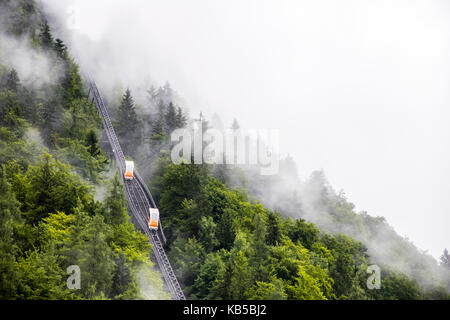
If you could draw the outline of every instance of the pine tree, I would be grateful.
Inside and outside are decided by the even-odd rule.
[[[42,45],[44,49],[54,48],[54,40],[52,35],[50,29],[49,25],[47,21],[44,21],[42,25],[39,37]]]
[[[152,106],[155,102],[156,96],[157,96],[157,92],[156,88],[152,85],[149,89],[148,91],[147,89],[148,96],[148,100]]]
[[[167,108],[167,112],[165,114],[165,121],[167,132],[169,133],[176,129],[178,127],[177,118],[177,112],[175,107],[173,103],[171,102],[170,102]]]
[[[163,101],[161,102],[166,103],[166,99],[164,89],[161,87],[160,87],[156,90],[156,94],[154,100],[159,102],[159,101]]]
[[[83,89],[83,85],[81,77],[79,73],[79,66],[75,63],[73,59],[68,59],[67,64],[66,62],[67,68],[65,76],[62,85],[63,89],[63,102],[65,106],[69,106],[73,100],[80,99],[84,99],[85,97]]]
[[[450,270],[450,255],[447,249],[445,249],[441,257],[440,258],[441,265]]]
[[[234,212],[230,209],[225,209],[219,220],[217,227],[217,238],[220,244],[220,247],[228,250],[232,247],[235,240],[236,234],[236,229],[234,219]]]
[[[183,128],[186,126],[187,122],[187,118],[183,111],[181,107],[177,107],[177,111],[176,118],[177,128]]]
[[[124,95],[117,111],[117,115],[115,123],[115,127],[117,134],[121,140],[123,149],[125,153],[132,155],[135,150],[135,145],[138,145],[140,143],[139,120],[136,111],[134,101],[130,89],[127,89]]]
[[[67,48],[63,41],[61,39],[57,39],[55,40],[55,44],[54,46],[57,53],[59,57],[63,59],[63,60],[67,59]]]
[[[127,202],[121,182],[120,178],[118,174],[116,174],[113,180],[110,188],[108,197],[105,200],[105,209],[106,207],[105,219],[106,223],[114,225],[122,224],[127,222],[129,218],[127,211]]]
[[[270,245],[275,245],[281,241],[282,234],[281,227],[281,218],[276,214],[272,212],[271,211],[268,215],[268,224],[267,243]]]
[[[9,73],[6,80],[6,86],[5,84],[6,89],[11,91],[15,93],[17,93],[19,89],[20,85],[20,80],[17,71],[13,68]]]
[[[123,96],[121,104],[119,107],[119,115],[124,122],[120,123],[125,127],[132,128],[133,131],[137,126],[137,116],[134,103],[133,97],[132,97],[130,89],[127,89],[124,95]]]
[[[97,157],[101,152],[97,135],[95,131],[91,129],[91,130],[88,131],[86,138],[86,145],[88,148],[89,153],[94,157]]]
[[[153,146],[159,145],[163,142],[166,137],[165,128],[166,127],[165,120],[165,107],[164,103],[161,99],[158,104],[158,112],[152,124],[151,135],[151,136],[150,140]]]
[[[167,103],[173,100],[173,91],[171,87],[169,82],[167,81],[164,86],[163,88],[164,96],[164,102]]]
[[[115,259],[115,265],[114,272],[112,280],[111,296],[115,298],[115,299],[125,297],[126,293],[133,281],[133,278],[131,273],[130,268],[126,259],[121,252]]]

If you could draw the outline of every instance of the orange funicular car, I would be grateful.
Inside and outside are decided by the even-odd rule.
[[[134,162],[132,161],[125,161],[125,171],[124,176],[125,180],[132,180],[134,177]]]
[[[149,229],[153,230],[157,230],[159,225],[159,210],[156,208],[150,208],[149,210],[148,221],[148,225]]]

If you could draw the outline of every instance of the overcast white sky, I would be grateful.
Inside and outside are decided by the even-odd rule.
[[[194,111],[218,112],[228,124],[235,116],[244,127],[280,129],[281,152],[294,156],[303,179],[314,170],[323,168],[335,190],[344,189],[359,210],[365,210],[372,215],[383,215],[399,233],[408,237],[420,248],[438,257],[445,247],[450,247],[450,206],[449,202],[450,176],[450,0],[333,1],[263,0],[234,1],[202,0],[40,0],[70,22],[74,17],[72,8],[79,12],[79,29],[72,30],[75,41],[71,41],[71,48],[81,63],[87,65],[87,60],[95,61],[96,75],[101,80],[121,78],[132,83],[149,77],[162,84],[168,79],[173,87],[188,100]],[[88,47],[81,35],[94,41]]]

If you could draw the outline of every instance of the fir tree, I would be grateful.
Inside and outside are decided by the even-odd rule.
[[[450,270],[450,255],[447,249],[445,249],[441,257],[440,256],[440,261],[441,265]]]
[[[182,109],[180,108],[182,107],[177,107],[177,111],[176,118],[177,128],[182,128],[186,126],[187,122],[187,118],[185,114],[184,114]]]
[[[220,218],[217,228],[217,238],[219,241],[221,247],[228,250],[231,248],[234,242],[236,235],[234,219],[234,215],[233,211],[229,209],[225,209],[223,213]]]
[[[89,130],[89,131],[86,138],[86,146],[88,146],[88,150],[90,154],[94,157],[97,157],[101,152],[100,146],[99,146],[98,142],[98,138],[96,132],[93,130]]]
[[[57,39],[55,40],[55,44],[54,46],[57,53],[60,58],[65,60],[67,57],[67,48],[64,43],[61,39]]]
[[[6,89],[11,91],[15,93],[17,93],[19,89],[20,85],[20,80],[17,71],[13,68],[9,73],[6,80],[6,86],[5,84]]]
[[[42,25],[39,37],[40,39],[41,45],[46,49],[53,48],[54,46],[54,40],[52,35],[50,29],[49,25],[47,21],[44,21]]]
[[[165,119],[165,106],[162,100],[160,100],[158,104],[158,112],[152,124],[150,141],[153,146],[157,146],[161,144],[164,140],[166,137],[165,126],[166,128]]]
[[[173,100],[173,91],[171,87],[169,82],[167,81],[164,86],[163,88],[165,103],[169,103],[168,102]]]
[[[155,99],[157,95],[157,91],[156,88],[152,85],[149,89],[148,91],[147,89],[148,96],[148,100],[152,106],[155,102]]]
[[[122,99],[118,112],[119,112],[119,116],[123,122],[121,123],[122,127],[130,128],[133,130],[135,130],[137,126],[137,115],[135,109],[134,101],[132,97],[131,92],[129,89],[127,89]]]
[[[129,217],[127,213],[127,202],[121,182],[120,178],[118,174],[116,174],[113,180],[110,188],[108,197],[105,200],[105,205],[106,209],[105,218],[106,223],[113,225],[117,225],[126,223],[128,221]]]
[[[114,272],[112,280],[112,284],[111,295],[115,298],[127,298],[125,295],[133,281],[133,278],[130,270],[130,266],[128,264],[126,259],[121,252],[118,257],[115,258],[115,265]]]
[[[169,133],[171,132],[178,127],[177,114],[176,108],[172,102],[170,102],[167,108],[167,112],[165,114],[165,121],[167,132]]]
[[[123,149],[125,153],[129,154],[133,154],[135,148],[133,145],[139,144],[140,140],[139,127],[139,122],[138,117],[136,112],[133,98],[129,89],[127,89],[124,95],[117,111],[117,115],[115,123],[116,130],[117,134],[121,140]]]
[[[63,101],[66,107],[70,104],[73,100],[85,98],[83,89],[83,85],[81,77],[79,73],[79,67],[72,59],[67,60],[67,70],[62,84],[63,88]]]
[[[281,240],[282,235],[281,226],[281,218],[277,214],[270,212],[268,215],[268,221],[267,240],[267,244],[272,245],[277,245]]]

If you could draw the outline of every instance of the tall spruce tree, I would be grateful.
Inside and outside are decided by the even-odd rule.
[[[135,105],[130,89],[127,89],[117,110],[115,125],[116,131],[118,136],[122,143],[122,147],[125,153],[129,154],[133,154],[134,148],[135,145],[139,144],[140,140],[139,128],[139,122],[137,114],[135,109]]]
[[[57,53],[60,58],[65,60],[66,58],[67,60],[67,48],[63,41],[60,39],[56,39],[55,42],[54,46]]]
[[[106,213],[105,214],[105,222],[112,225],[116,225],[123,224],[127,222],[129,218],[127,211],[127,203],[119,175],[116,174],[111,184],[108,197],[105,200]]]
[[[182,128],[186,126],[187,122],[187,118],[183,111],[181,107],[177,107],[177,111],[176,118],[177,128]]]
[[[17,71],[13,68],[8,74],[5,85],[6,89],[11,91],[15,93],[17,93],[19,89],[20,85],[20,80]]]
[[[165,121],[167,133],[169,133],[176,129],[178,127],[177,114],[176,108],[172,102],[170,102],[167,108],[167,112],[165,114]]]
[[[235,213],[230,209],[225,209],[221,216],[220,215],[219,222],[217,228],[217,238],[219,242],[221,247],[227,250],[231,249],[232,246],[235,240],[236,234],[236,229],[234,219]]]
[[[101,155],[101,151],[98,140],[97,133],[93,130],[92,129],[88,131],[86,138],[86,144],[88,148],[89,153],[94,157],[97,157],[100,153]]]
[[[41,30],[39,36],[40,42],[44,49],[47,49],[54,48],[54,40],[50,30],[50,27],[47,21],[44,21],[41,27]]]
[[[447,249],[445,249],[441,257],[440,256],[440,261],[441,265],[450,270],[450,255]]]
[[[151,105],[153,105],[155,103],[155,99],[157,95],[157,90],[153,85],[147,90],[148,96],[148,100]]]
[[[151,135],[150,139],[152,146],[158,146],[164,141],[166,137],[166,133],[165,128],[166,127],[165,120],[165,114],[166,114],[165,110],[166,108],[163,101],[161,99],[158,104],[158,112],[153,122],[152,121]]]

